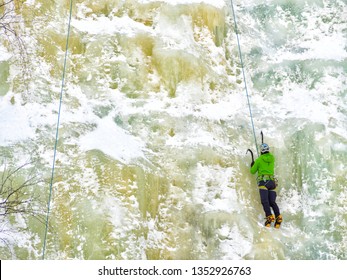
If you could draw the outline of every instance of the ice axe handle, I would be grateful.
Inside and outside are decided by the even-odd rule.
[[[246,153],[246,155],[249,151],[251,153],[252,161],[253,163],[254,161],[254,156],[252,150],[248,149]]]
[[[262,144],[264,143],[263,139],[264,139],[262,130],[261,132],[261,136]]]

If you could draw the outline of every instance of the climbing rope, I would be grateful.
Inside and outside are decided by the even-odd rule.
[[[53,161],[52,168],[50,183],[49,196],[48,200],[47,213],[45,225],[45,232],[43,246],[42,259],[45,259],[46,243],[47,240],[48,224],[49,219],[51,202],[52,194],[52,189],[54,176],[57,147],[59,130],[61,111],[63,92],[65,84],[65,77],[67,60],[68,50],[69,41],[71,25],[72,11],[72,0],[70,0],[70,8],[69,15],[68,28],[66,42],[65,54],[64,61],[63,71],[61,85],[60,97],[58,115],[56,130]]]
[[[231,5],[233,16],[235,28],[235,32],[236,34],[238,47],[240,62],[242,70],[243,77],[245,90],[246,92],[247,99],[249,110],[253,134],[258,157],[259,155],[257,141],[254,124],[253,120],[253,116],[251,106],[248,90],[245,74],[244,66],[243,62],[241,49],[240,42],[238,34],[239,33],[238,30],[235,12],[234,9],[233,1],[231,0]]]

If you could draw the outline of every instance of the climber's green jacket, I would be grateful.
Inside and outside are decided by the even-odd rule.
[[[255,174],[257,171],[258,173],[258,178],[260,178],[264,176],[265,175],[273,176],[274,174],[274,167],[275,157],[270,153],[268,152],[263,154],[255,160],[254,164],[251,165],[250,173]]]

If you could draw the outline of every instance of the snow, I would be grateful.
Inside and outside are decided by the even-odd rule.
[[[106,197],[103,202],[102,209],[103,210],[105,215],[107,216],[114,227],[115,229],[119,231],[124,222],[125,212],[126,210],[122,208],[119,201],[115,198],[110,197]]]
[[[145,32],[149,32],[152,30],[149,28],[144,26],[144,25],[133,20],[127,16],[119,17],[115,17],[111,19],[107,17],[98,17],[97,20],[89,18],[85,19],[81,19],[79,20],[73,19],[71,25],[79,31],[88,33],[94,35],[99,34],[97,35],[103,34],[108,35],[120,33],[118,34],[125,34],[130,37],[135,35],[140,31]]]
[[[163,2],[172,5],[192,4],[198,4],[202,3],[217,7],[221,9],[222,8],[226,5],[224,0],[154,0],[156,1],[150,0],[139,0],[139,3],[146,4],[154,2]]]
[[[1,98],[0,101],[0,145],[5,146],[18,142],[23,141],[29,138],[35,137],[35,133],[34,129],[30,124],[29,117],[32,111],[31,112],[30,106],[21,106],[20,104],[16,104],[12,105],[6,98]]]
[[[240,203],[237,199],[237,194],[233,184],[230,181],[234,174],[234,168],[229,168],[225,170],[217,166],[214,167],[210,166],[203,166],[199,163],[195,171],[197,175],[196,177],[195,186],[193,193],[193,200],[194,204],[200,205],[201,203],[204,212],[215,211],[217,212],[224,211],[228,213],[237,212],[240,207]]]
[[[6,61],[10,59],[12,56],[4,46],[0,45],[0,62],[2,61]]]
[[[297,45],[297,48],[305,50],[300,53],[294,53],[290,51],[279,52],[275,57],[277,63],[282,62],[286,60],[308,60],[312,59],[317,60],[329,60],[342,61],[347,59],[347,53],[345,39],[342,34],[337,33],[332,35],[323,37],[319,36],[316,40],[307,40],[302,42]]]
[[[123,129],[117,126],[111,117],[106,118],[102,119],[97,124],[97,128],[91,132],[88,133],[80,138],[80,148],[86,151],[95,149],[99,150],[113,158],[123,163],[127,164],[132,162],[132,160],[141,158],[145,159],[145,156],[143,152],[145,148],[145,143],[133,136],[128,133]]]

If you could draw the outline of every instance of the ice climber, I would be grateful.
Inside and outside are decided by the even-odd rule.
[[[250,171],[253,175],[258,171],[258,176],[257,178],[259,189],[261,201],[266,217],[265,226],[270,227],[272,222],[275,222],[274,225],[275,228],[279,228],[282,221],[282,216],[280,213],[279,207],[276,203],[276,186],[274,178],[274,167],[275,157],[270,153],[270,149],[267,144],[263,143],[260,147],[261,152],[261,156],[251,163],[251,167]],[[271,211],[272,207],[274,214],[274,216]]]

